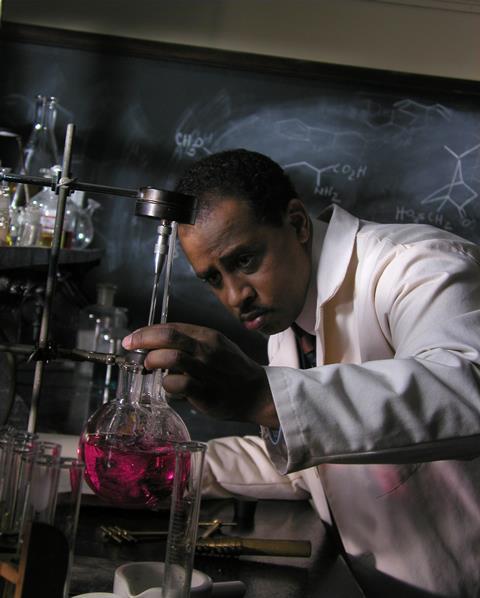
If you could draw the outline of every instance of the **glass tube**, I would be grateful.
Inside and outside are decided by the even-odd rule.
[[[163,587],[162,598],[186,598],[190,597],[190,591],[199,515],[201,483],[206,444],[198,442],[186,442],[175,444],[175,472],[165,562],[164,583]]]

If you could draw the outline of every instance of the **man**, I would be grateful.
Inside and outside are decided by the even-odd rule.
[[[337,528],[349,563],[368,596],[433,596],[480,597],[480,434],[480,251],[477,246],[439,229],[423,225],[383,225],[359,220],[338,207],[326,212],[324,220],[312,221],[283,170],[267,157],[242,149],[212,155],[195,164],[179,183],[179,191],[195,195],[199,202],[197,222],[179,227],[180,243],[194,270],[247,329],[269,334],[269,367],[259,366],[220,333],[200,326],[176,323],[139,329],[123,341],[126,348],[149,348],[146,367],[170,369],[163,385],[169,393],[185,397],[198,410],[223,419],[256,422],[262,426],[262,437],[216,439],[209,443],[205,488],[212,496],[245,495],[272,498],[305,498],[310,496],[322,519]],[[308,362],[316,348],[316,364]]]

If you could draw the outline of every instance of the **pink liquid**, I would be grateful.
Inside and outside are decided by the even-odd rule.
[[[175,452],[172,444],[168,442],[161,444],[149,445],[138,441],[134,442],[129,437],[96,435],[91,435],[86,440],[82,439],[79,451],[85,463],[85,479],[96,495],[108,502],[120,506],[146,507],[152,509],[160,508],[162,502],[171,495],[175,471]]]

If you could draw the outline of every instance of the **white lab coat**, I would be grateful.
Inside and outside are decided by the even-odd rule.
[[[359,220],[336,206],[325,234],[320,223],[314,223],[315,234],[312,252],[318,275],[310,283],[306,305],[297,323],[317,336],[317,368],[300,370],[294,335],[291,328],[270,338],[267,373],[281,425],[279,438],[263,429],[263,439],[254,437],[217,439],[209,443],[204,491],[213,496],[231,495],[297,499],[310,497],[321,517],[328,523],[331,509],[351,566],[367,596],[480,598],[480,457],[480,357],[480,248],[449,233],[423,225],[383,225]]]

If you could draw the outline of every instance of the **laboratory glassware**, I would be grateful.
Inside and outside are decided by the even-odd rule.
[[[58,202],[58,195],[52,190],[50,186],[46,185],[43,189],[33,196],[29,203],[38,206],[40,214],[40,229],[37,244],[46,247],[51,247],[53,238]],[[72,200],[68,197],[66,201],[66,205],[63,223],[63,231],[61,245],[64,248],[71,248],[74,234],[75,221],[77,209]],[[41,174],[49,180],[56,177],[61,170],[60,165],[53,165],[50,169],[41,169]]]
[[[60,162],[60,158],[55,133],[58,106],[57,98],[38,94],[35,100],[35,115],[31,131],[23,152],[20,158],[20,162],[16,170],[24,175],[40,176],[42,169],[48,169]],[[18,183],[13,198],[13,206],[19,207],[25,204],[35,193],[38,189],[22,183]]]
[[[94,234],[94,227],[93,216],[96,210],[100,208],[100,203],[90,198],[85,201],[85,193],[81,191],[76,191],[72,196],[72,200],[76,207],[76,216],[72,247],[76,249],[86,249],[92,242]]]
[[[132,352],[120,366],[118,390],[116,398],[101,406],[89,419],[80,439],[79,456],[85,463],[85,480],[99,498],[111,504],[124,507],[143,507],[155,510],[164,506],[165,499],[169,499],[172,491],[175,467],[175,443],[189,440],[188,430],[178,414],[168,405],[162,393],[157,392],[153,374],[145,373],[143,365],[144,352]]]

